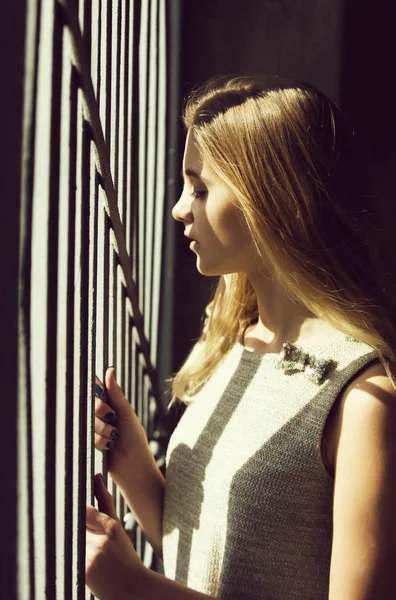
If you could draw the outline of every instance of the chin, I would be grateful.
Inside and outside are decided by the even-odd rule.
[[[239,272],[237,269],[223,268],[219,266],[211,265],[213,266],[203,264],[197,257],[196,267],[199,273],[204,276],[213,277],[219,277],[221,276]]]
[[[212,267],[208,265],[202,264],[202,261],[197,257],[196,267],[199,273],[204,276],[219,276],[223,274],[220,269],[216,269],[213,265]]]
[[[203,276],[209,276],[207,277],[214,276],[219,276],[222,274],[217,271],[213,270],[205,269],[201,267],[197,266],[197,269],[199,273]]]

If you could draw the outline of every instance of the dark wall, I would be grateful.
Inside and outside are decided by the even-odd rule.
[[[296,77],[314,84],[344,108],[358,129],[362,139],[371,150],[374,162],[378,165],[383,183],[389,187],[390,175],[389,166],[395,156],[392,146],[395,130],[392,120],[392,89],[394,36],[392,32],[396,24],[396,4],[391,0],[373,3],[363,0],[185,0],[181,2],[181,49],[180,56],[181,102],[192,88],[212,76],[225,73],[262,72]],[[189,251],[180,226],[177,231],[176,260],[174,369],[178,368],[195,338],[199,335],[202,313],[215,282],[211,279],[203,277],[195,271],[195,256]],[[180,149],[183,149],[183,137],[180,133]],[[392,204],[392,194],[388,194],[388,203]]]
[[[187,0],[183,3],[182,54],[182,78],[186,91],[193,85],[219,73],[255,71],[296,77],[309,81],[334,98],[338,96],[340,48],[341,44],[342,0],[202,0],[192,1]]]
[[[343,27],[343,48],[340,70],[340,104],[353,122],[363,142],[367,145],[373,165],[378,175],[381,205],[386,216],[385,224],[388,228],[386,236],[390,243],[395,237],[396,213],[394,175],[396,168],[396,158],[395,141],[396,137],[395,102],[395,65],[396,43],[395,38],[396,16],[396,3],[392,0],[380,0],[374,3],[364,0],[346,0]],[[394,247],[390,244],[389,253],[395,255]]]

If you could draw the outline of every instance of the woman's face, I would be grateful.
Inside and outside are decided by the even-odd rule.
[[[184,225],[184,234],[192,240],[190,246],[191,250],[195,252],[197,257],[197,270],[204,275],[222,275],[238,272],[251,272],[254,268],[254,261],[255,253],[247,227],[242,222],[240,213],[232,202],[232,193],[222,180],[218,178],[206,164],[201,162],[190,131],[187,136],[183,162],[184,187],[180,198],[172,211],[173,217]]]

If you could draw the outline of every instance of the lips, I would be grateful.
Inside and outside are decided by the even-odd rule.
[[[184,236],[191,241],[197,242],[197,240],[193,237],[190,235],[186,233],[184,233]]]

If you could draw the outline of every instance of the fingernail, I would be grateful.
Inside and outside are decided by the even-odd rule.
[[[112,449],[114,446],[114,442],[110,441],[108,441],[106,446],[108,449]]]
[[[111,412],[107,412],[104,418],[107,422],[111,423],[115,422],[116,418],[116,417],[115,413]]]
[[[114,439],[118,439],[120,435],[118,430],[117,429],[113,429],[110,434],[110,437]]]
[[[95,394],[101,399],[103,399],[104,395],[104,390],[97,384],[95,384]]]

